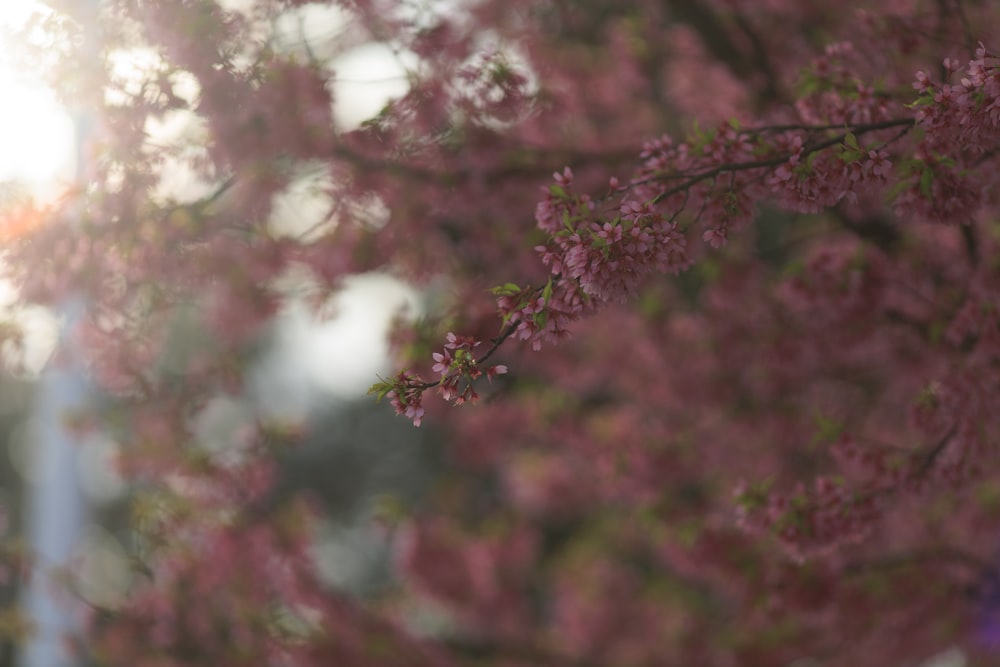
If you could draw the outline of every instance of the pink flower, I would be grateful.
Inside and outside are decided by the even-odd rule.
[[[432,368],[433,372],[443,375],[449,372],[453,359],[446,349],[444,353],[433,353],[432,356],[435,361],[436,362]]]

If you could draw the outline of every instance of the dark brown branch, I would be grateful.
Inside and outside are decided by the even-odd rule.
[[[517,331],[517,323],[511,321],[503,328],[501,332],[496,338],[492,339],[491,347],[482,355],[475,360],[477,366],[488,360],[502,345],[508,339]],[[424,390],[439,386],[444,380],[459,374],[452,373],[436,381],[415,383],[410,386]]]
[[[735,27],[749,42],[750,52],[746,53],[737,47],[732,33],[720,16],[709,9],[706,3],[687,0],[665,0],[674,20],[688,25],[698,34],[707,51],[726,66],[735,77],[741,80],[751,80],[759,76],[763,84],[758,100],[765,105],[782,98],[777,76],[770,62],[764,43],[746,17],[738,12],[732,15]]]
[[[972,265],[974,266],[978,265],[979,261],[978,241],[975,229],[971,222],[960,226],[961,233],[967,254]]]
[[[531,147],[516,147],[511,150],[508,163],[481,170],[459,169],[434,169],[415,165],[406,161],[367,156],[342,144],[333,150],[332,157],[340,159],[362,169],[372,171],[382,171],[401,178],[409,178],[419,182],[440,184],[446,186],[457,186],[476,178],[491,180],[501,180],[511,178],[535,178],[548,175],[568,164],[595,163],[611,165],[633,160],[642,151],[639,147],[598,153],[582,152],[570,149],[538,149]]]
[[[655,177],[633,183],[627,187],[659,181],[680,178],[686,179],[680,184],[661,193],[650,202],[654,205],[663,199],[687,189],[698,183],[724,173],[781,166],[791,158],[791,154],[784,154],[778,157],[748,162],[723,164],[710,169],[692,174],[681,173],[676,175]],[[849,131],[856,135],[897,127],[912,127],[916,121],[912,119],[893,119],[874,123],[849,126]],[[802,155],[806,156],[844,142],[849,132],[844,132],[836,136],[806,147],[802,150]]]
[[[443,644],[456,658],[473,665],[492,664],[500,660],[512,660],[526,664],[549,665],[553,667],[601,667],[601,664],[588,658],[575,658],[571,656],[559,654],[545,648],[511,642],[501,643],[462,638],[443,639]]]
[[[760,102],[764,104],[775,102],[783,99],[784,95],[778,82],[779,78],[772,65],[763,42],[757,32],[742,13],[736,12],[734,18],[737,26],[750,42],[752,53],[752,60],[756,69],[764,77],[764,87],[761,93]]]
[[[840,208],[834,208],[834,214],[838,222],[846,229],[864,241],[869,241],[881,250],[889,254],[898,247],[901,240],[901,235],[898,229],[883,217],[878,215],[868,216],[860,222],[853,220]]]
[[[1000,586],[1000,574],[994,565],[972,554],[951,547],[940,547],[888,555],[883,557],[869,560],[850,562],[844,566],[843,571],[844,575],[855,575],[873,571],[893,570],[913,565],[918,565],[937,562],[953,564],[963,566],[975,572],[995,586]]]

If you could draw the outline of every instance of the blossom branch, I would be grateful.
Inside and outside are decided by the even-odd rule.
[[[701,182],[725,173],[781,166],[794,156],[792,152],[764,160],[746,162],[726,163],[698,173],[659,176],[636,182],[630,186],[642,185],[663,180],[671,180],[679,178],[686,178],[685,182],[659,193],[650,202],[655,205],[664,199],[688,189]],[[858,135],[880,130],[898,127],[905,127],[907,131],[915,125],[914,119],[894,119],[875,123],[852,126],[849,130],[829,139],[802,148],[801,155],[806,156],[843,143],[850,134]],[[812,129],[829,129],[825,125]]]

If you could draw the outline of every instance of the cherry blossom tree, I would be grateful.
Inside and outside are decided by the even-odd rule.
[[[989,660],[1000,629],[1000,458],[1000,233],[997,194],[1000,140],[1000,12],[994,2],[967,0],[896,0],[879,2],[469,0],[465,2],[109,0],[100,9],[101,62],[77,57],[82,35],[69,0],[40,18],[28,42],[66,98],[100,109],[92,178],[34,224],[21,210],[5,227],[4,265],[26,303],[53,304],[73,293],[86,299],[87,315],[75,331],[92,374],[112,399],[79,420],[80,428],[109,430],[123,445],[118,468],[133,487],[134,581],[123,601],[93,610],[86,656],[99,665],[712,665],[913,665],[954,646],[970,661]],[[398,374],[376,381],[371,391],[416,426],[439,433],[448,466],[424,502],[410,507],[388,501],[372,512],[395,556],[395,582],[377,595],[355,598],[322,583],[309,546],[319,509],[306,495],[275,501],[281,453],[295,448],[302,426],[260,416],[238,436],[237,456],[213,456],[193,444],[192,421],[214,396],[239,394],[269,323],[293,290],[321,310],[348,275],[382,270],[443,295],[426,315],[393,333]],[[334,114],[340,57],[363,44],[382,44],[405,65],[406,90],[358,127]],[[276,201],[306,185],[323,207],[314,223],[291,231],[277,222]],[[166,185],[179,170],[196,185],[181,192]],[[302,30],[322,17],[329,31]],[[162,127],[188,128],[163,140]]]

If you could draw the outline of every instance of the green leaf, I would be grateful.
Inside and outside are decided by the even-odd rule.
[[[390,381],[381,380],[380,382],[377,382],[370,387],[367,392],[369,394],[376,394],[376,401],[381,401],[388,393],[394,389],[394,384]]]
[[[864,157],[864,153],[857,150],[843,150],[838,153],[837,156],[840,160],[846,164],[851,164],[860,160]]]
[[[912,180],[904,179],[895,183],[891,188],[886,191],[885,198],[886,202],[889,203],[893,202],[901,193],[912,185]]]
[[[806,70],[802,70],[798,81],[796,85],[797,97],[807,97],[821,90],[821,81],[812,71]]]
[[[932,409],[937,407],[940,401],[939,394],[937,387],[933,382],[924,388],[916,398],[915,402],[919,406],[925,408]]]
[[[928,198],[932,198],[932,187],[934,179],[933,171],[929,167],[925,167],[922,172],[920,178],[920,190],[923,195]]]
[[[911,109],[922,106],[926,106],[930,105],[934,103],[934,97],[933,93],[928,93],[923,94],[919,97],[913,102],[904,106]]]
[[[747,509],[758,509],[766,506],[770,490],[774,483],[774,477],[770,476],[762,480],[753,484],[737,497],[736,501],[741,506]]]
[[[817,430],[811,441],[810,445],[823,444],[828,444],[837,440],[843,433],[845,429],[845,422],[817,413],[815,419]]]
[[[553,184],[549,186],[549,190],[552,195],[559,198],[564,199],[568,197],[563,187],[557,184]]]
[[[722,273],[722,268],[719,262],[711,259],[705,259],[696,265],[699,276],[703,278],[707,284],[713,283],[719,279]]]
[[[521,293],[522,290],[516,283],[508,282],[502,285],[490,288],[489,291],[496,296],[510,296]]]
[[[928,329],[928,339],[930,343],[935,344],[941,341],[942,338],[947,326],[945,320],[935,320],[930,325]]]
[[[552,296],[553,292],[553,286],[551,276],[546,285],[543,289],[542,293],[542,297],[546,304],[548,304]]]

